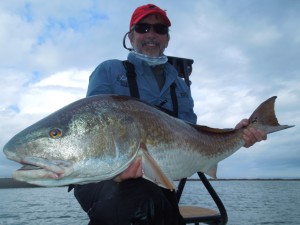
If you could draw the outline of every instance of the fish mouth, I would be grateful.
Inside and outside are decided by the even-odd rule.
[[[25,165],[24,165],[19,169],[17,171],[32,170],[36,170],[43,169],[41,167],[27,164]]]
[[[61,160],[52,160],[36,157],[24,157],[19,161],[23,166],[19,169],[13,173],[13,178],[20,181],[30,182],[32,180],[45,179],[60,179],[64,177],[65,176],[70,174],[72,170],[72,165],[70,162]]]

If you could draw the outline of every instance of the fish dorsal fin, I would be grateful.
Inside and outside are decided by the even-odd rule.
[[[222,133],[235,132],[235,129],[230,129],[232,128],[226,129],[212,128],[207,126],[194,124],[189,123],[189,125],[193,127],[195,129],[200,132],[211,133]]]
[[[175,190],[175,186],[172,181],[170,181],[161,169],[157,163],[149,153],[145,145],[143,144],[141,144],[140,149],[143,162],[143,173],[144,171],[143,177],[153,182],[162,187],[167,188],[165,189]]]

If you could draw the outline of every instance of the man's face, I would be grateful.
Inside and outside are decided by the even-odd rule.
[[[153,57],[161,56],[163,54],[164,50],[168,45],[169,39],[169,34],[159,34],[154,31],[153,26],[148,33],[139,33],[135,31],[130,35],[129,36],[129,37],[131,44],[135,51],[142,54]],[[159,24],[165,24],[163,19],[158,15],[151,15],[145,17],[138,23]]]

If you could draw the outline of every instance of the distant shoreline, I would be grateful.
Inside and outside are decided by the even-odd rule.
[[[17,188],[40,188],[41,186],[30,184],[23,182],[17,181],[11,178],[0,178],[0,189]],[[210,179],[208,180],[212,182],[217,181],[300,181],[300,179],[286,179],[282,178],[270,179],[262,179],[256,178],[258,179]],[[199,181],[199,179],[196,179],[190,178],[189,181]]]
[[[207,179],[211,182],[216,181],[300,181],[300,178],[248,178],[250,179],[246,178],[219,178],[221,179],[217,178],[219,179]],[[187,180],[191,181],[197,181],[200,179],[196,179],[191,178]]]
[[[12,178],[0,178],[0,189],[13,188],[29,188],[38,187],[40,186],[30,184],[23,182],[17,181]]]

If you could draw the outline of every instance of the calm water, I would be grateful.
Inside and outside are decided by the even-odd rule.
[[[211,183],[220,196],[227,210],[229,219],[228,225],[254,225],[267,224],[274,225],[278,224],[291,225],[300,225],[300,181],[215,181]],[[74,198],[72,193],[68,193],[66,188],[27,188],[23,189],[0,189],[0,225],[29,225],[52,224],[61,225],[65,224],[80,225],[84,225],[88,223],[88,219]],[[212,208],[216,208],[214,204],[207,195],[199,181],[192,181],[187,184],[183,194],[181,204],[187,204],[207,206]]]

